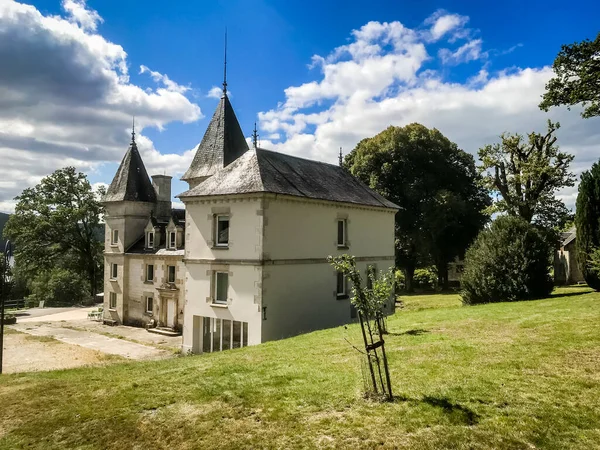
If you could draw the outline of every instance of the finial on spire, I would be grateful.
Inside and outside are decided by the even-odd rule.
[[[223,94],[226,95],[227,91],[227,80],[226,82],[227,74],[227,27],[225,30],[225,41],[224,62],[224,73],[223,90]]]
[[[135,143],[135,116],[133,116],[132,119],[132,143]]]
[[[253,143],[254,148],[257,149],[258,147],[258,135],[259,137],[257,130],[256,121],[254,124],[254,128],[252,137]]]
[[[343,165],[343,160],[342,147],[340,147],[339,152],[339,166],[342,167]]]

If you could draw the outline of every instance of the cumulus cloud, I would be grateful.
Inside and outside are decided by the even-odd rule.
[[[438,51],[442,38],[449,42],[468,35],[463,28],[469,18],[440,13],[426,20],[427,30],[407,28],[398,22],[384,23],[372,22],[352,32],[349,43],[333,50],[329,55],[313,55],[312,65],[321,71],[312,81],[285,89],[285,98],[276,108],[259,113],[260,127],[268,138],[261,146],[296,155],[335,163],[340,145],[347,154],[361,139],[375,135],[390,125],[401,126],[416,122],[438,129],[465,150],[476,155],[479,148],[489,143],[499,142],[499,136],[503,131],[523,133],[545,130],[547,118],[561,122],[562,126],[558,133],[559,143],[563,149],[577,155],[572,169],[578,174],[597,159],[597,150],[600,146],[600,130],[594,122],[580,119],[577,112],[559,108],[546,113],[540,111],[537,106],[546,83],[552,75],[551,67],[514,67],[491,71],[490,64],[493,55],[502,54],[484,50],[484,39],[469,39],[455,50]],[[463,82],[452,81],[444,67],[472,62],[460,69],[466,74]],[[571,189],[561,193],[568,205],[573,207],[575,191]],[[434,70],[436,59],[442,69]]]
[[[0,210],[9,211],[14,207],[13,197],[19,194],[23,188],[34,184],[57,168],[72,164],[82,171],[94,171],[105,162],[120,162],[128,141],[128,129],[134,114],[139,131],[146,127],[162,128],[172,121],[193,122],[202,116],[200,108],[184,95],[190,87],[178,84],[165,75],[142,66],[141,72],[148,73],[157,84],[155,88],[143,89],[129,81],[126,51],[119,45],[109,41],[96,31],[103,19],[82,0],[66,0],[62,3],[64,16],[44,15],[33,6],[6,0],[0,2],[0,104],[0,156],[3,174],[0,184]],[[190,155],[165,155],[158,152],[150,140],[140,135],[139,139],[144,159],[148,159],[150,168],[173,162],[179,170],[191,159]]]
[[[469,17],[456,14],[450,14],[443,10],[438,10],[423,22],[427,25],[430,25],[429,32],[429,41],[437,41],[446,35],[451,34],[451,39],[452,41],[458,38],[465,37],[468,35],[468,31],[465,26],[469,20]]]
[[[482,51],[482,39],[476,39],[466,43],[454,51],[445,48],[438,50],[438,56],[444,64],[454,65],[487,58],[487,53]]]

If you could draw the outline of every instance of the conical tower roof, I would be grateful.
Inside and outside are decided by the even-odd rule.
[[[188,181],[200,178],[204,179],[212,175],[218,170],[232,163],[249,149],[247,143],[227,94],[224,93],[215,111],[201,142],[198,147],[194,158],[189,168],[183,176],[181,180]]]
[[[103,200],[105,202],[130,201],[148,202],[152,203],[156,202],[156,193],[150,180],[135,142],[134,133],[132,133],[132,140],[115,176],[107,190]]]

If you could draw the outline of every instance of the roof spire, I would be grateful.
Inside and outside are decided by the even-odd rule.
[[[132,119],[132,143],[135,143],[135,116],[133,116]]]
[[[339,166],[342,167],[343,165],[343,160],[342,147],[340,147],[339,152]]]
[[[227,74],[227,27],[225,30],[225,41],[224,62],[224,73],[223,90],[223,94],[226,95],[227,91],[227,80],[226,82]]]
[[[253,144],[254,148],[257,149],[258,147],[258,135],[259,137],[257,130],[256,121],[254,124],[254,128],[252,136]]]

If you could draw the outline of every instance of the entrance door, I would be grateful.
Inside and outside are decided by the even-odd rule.
[[[173,328],[175,327],[176,304],[174,299],[168,299],[167,302],[167,326]]]

